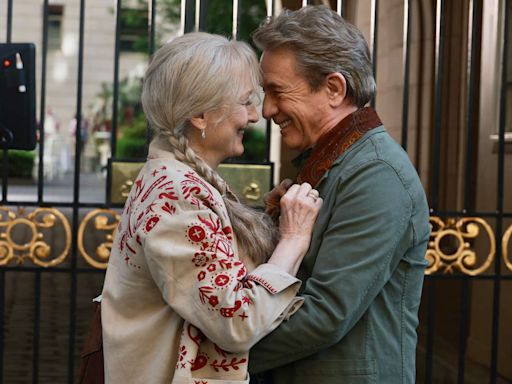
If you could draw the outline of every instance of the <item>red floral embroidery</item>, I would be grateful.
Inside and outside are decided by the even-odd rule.
[[[243,358],[239,360],[235,357],[230,360],[229,362],[227,359],[223,359],[220,361],[215,360],[209,365],[217,372],[221,371],[219,370],[221,369],[226,372],[232,369],[237,371],[240,367],[238,366],[247,363],[247,359]]]
[[[162,186],[163,187],[165,186],[165,188],[161,188],[164,192],[160,193],[157,198],[161,199],[166,198],[172,200],[177,200],[179,199],[174,189],[172,180],[171,182],[170,180],[169,182]]]
[[[202,342],[206,341],[206,337],[202,332],[202,331],[190,324],[189,324],[187,328],[187,334],[190,339],[198,346],[200,346]]]
[[[214,272],[216,269],[216,265],[212,263],[213,264],[210,264],[207,268],[208,271],[210,272]]]
[[[182,345],[179,350],[179,360],[181,363],[184,359],[187,353],[186,347]]]
[[[161,219],[157,216],[151,216],[147,221],[145,225],[145,230],[146,232],[150,232],[156,225],[159,221]]]
[[[205,239],[206,235],[206,234],[205,230],[201,227],[196,225],[189,228],[188,233],[188,237],[194,242],[198,243]]]
[[[228,284],[230,280],[229,276],[222,274],[223,275],[218,275],[215,279],[215,284],[220,287],[222,287]]]
[[[233,231],[231,227],[229,226],[225,226],[227,227],[222,228],[223,233],[225,234],[228,239],[228,240],[232,241],[233,237]]]
[[[190,361],[191,365],[191,371],[195,371],[200,369],[204,367],[208,362],[208,359],[206,355],[204,354],[199,354],[194,360]]]
[[[205,304],[208,298],[208,301],[211,293],[212,293],[214,289],[212,287],[206,286],[204,286],[199,288],[199,294],[201,302],[204,304]]]
[[[196,252],[192,261],[196,267],[203,267],[208,263],[209,259],[205,252]]]
[[[242,305],[241,301],[240,300],[236,300],[235,303],[234,307],[230,307],[222,308],[220,310],[220,314],[224,317],[229,318],[233,317],[234,313],[240,309]]]
[[[162,210],[170,214],[171,215],[175,214],[176,210],[176,207],[172,205],[169,202],[165,202],[163,206],[162,205]]]
[[[278,292],[277,291],[269,282],[265,280],[261,277],[252,275],[248,275],[246,280],[250,280],[258,282],[260,284],[268,290],[269,292],[274,294]]]
[[[218,204],[215,200],[212,193],[211,189],[209,187],[199,176],[192,172],[188,172],[184,175],[186,179],[181,181],[182,190],[184,197],[188,200],[194,205],[199,206],[201,203],[197,196],[208,206],[216,205]]]
[[[141,198],[140,201],[142,203],[149,197],[152,191],[156,188],[160,189],[163,187],[162,183],[166,180],[167,176],[166,175],[162,175],[152,183]],[[173,182],[169,182],[167,183],[171,183]]]
[[[213,307],[214,307],[219,304],[219,301],[217,296],[211,295],[213,296],[210,296],[209,300],[209,304]]]
[[[198,274],[198,281],[200,281],[204,280],[205,276],[206,276],[206,272],[202,271]]]

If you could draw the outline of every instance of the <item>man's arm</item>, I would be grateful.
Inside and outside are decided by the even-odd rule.
[[[407,231],[412,209],[411,199],[394,169],[383,161],[372,161],[359,168],[350,178],[338,183],[336,200],[333,206],[324,206],[320,215],[332,215],[325,232],[313,236],[323,236],[311,277],[306,280],[303,293],[304,305],[298,312],[253,347],[250,354],[250,373],[259,373],[301,359],[337,343],[344,337],[361,317],[389,279],[406,249],[398,249],[404,242],[399,241],[405,236],[411,236]]]

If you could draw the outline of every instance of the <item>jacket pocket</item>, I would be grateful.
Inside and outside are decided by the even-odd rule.
[[[375,359],[351,359],[349,360],[304,360],[300,361],[295,364],[295,372],[296,380],[293,382],[302,383],[326,384],[339,382],[345,384],[377,384],[377,367]]]

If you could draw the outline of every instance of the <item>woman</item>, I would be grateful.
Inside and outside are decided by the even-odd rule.
[[[110,257],[102,297],[102,314],[106,383],[248,383],[247,362],[249,348],[293,313],[302,302],[296,296],[300,283],[294,276],[309,245],[311,230],[322,202],[308,184],[292,186],[282,199],[279,240],[276,245],[276,231],[267,216],[241,205],[215,170],[221,160],[243,154],[242,138],[247,125],[259,120],[253,100],[260,82],[260,73],[254,52],[244,43],[205,33],[191,33],[175,39],[156,52],[146,72],[142,98],[143,109],[155,135],[149,149],[148,161],[141,171],[127,200]]]

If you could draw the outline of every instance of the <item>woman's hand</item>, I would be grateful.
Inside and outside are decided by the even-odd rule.
[[[290,187],[280,200],[280,206],[281,214],[279,218],[279,228],[281,236],[280,240],[274,252],[268,262],[276,265],[293,275],[297,273],[298,269],[303,258],[309,247],[313,227],[323,202],[319,196],[318,191],[314,189],[307,182],[300,185],[295,184]]]
[[[292,185],[280,200],[281,214],[279,220],[279,228],[282,239],[307,240],[307,245],[309,246],[312,230],[320,209],[322,205],[323,201],[319,196],[318,191],[313,189],[309,183],[304,183],[300,185],[296,184]]]

